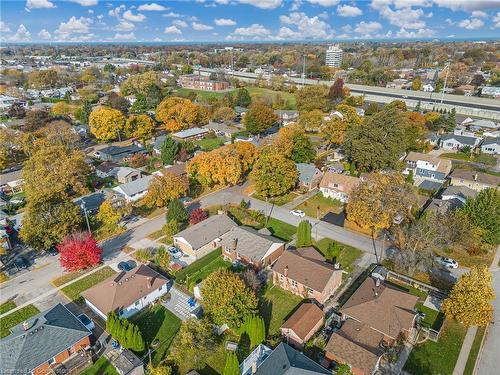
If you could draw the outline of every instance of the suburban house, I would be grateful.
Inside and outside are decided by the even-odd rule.
[[[203,138],[210,132],[206,129],[201,128],[197,127],[193,127],[195,128],[191,128],[177,132],[172,134],[172,138],[179,141],[190,140],[197,140]]]
[[[484,138],[483,142],[481,144],[481,152],[489,154],[499,155],[500,153],[500,138],[486,137],[488,138]]]
[[[161,170],[157,172],[154,172],[154,174],[159,174],[163,176],[166,172],[172,173],[178,176],[186,176],[187,172],[186,168],[187,164],[185,163],[180,163],[169,166],[166,166]]]
[[[153,149],[154,153],[158,155],[161,154],[161,149],[166,137],[165,135],[160,135],[154,139],[153,145]]]
[[[434,91],[434,87],[430,84],[429,83],[422,86],[422,91],[427,92],[432,92]]]
[[[320,190],[325,197],[336,199],[344,203],[348,201],[350,193],[361,183],[361,179],[347,175],[329,172],[327,171],[324,175],[320,183]]]
[[[130,158],[136,154],[141,154],[146,155],[147,151],[145,148],[137,146],[136,144],[132,144],[127,146],[109,146],[94,152],[95,156],[104,161],[111,161],[117,163],[121,163],[126,159]]]
[[[173,236],[173,244],[183,252],[192,257],[199,258],[211,252],[221,246],[222,242],[231,230],[232,228],[238,225],[225,214],[220,214],[218,215],[214,215],[196,224],[189,227]]]
[[[470,126],[471,126],[483,129],[491,130],[495,130],[499,128],[499,124],[491,120],[483,119],[477,119],[479,120],[475,120],[468,124]]]
[[[284,252],[272,268],[274,284],[297,295],[309,298],[313,298],[321,304],[324,304],[333,293],[340,285],[342,281],[342,270],[327,262],[323,256],[312,247],[304,247],[306,248],[292,249]]]
[[[146,195],[151,181],[154,176],[148,175],[130,182],[122,184],[112,189],[124,196],[125,199],[129,202],[133,202],[138,200],[142,198]]]
[[[27,373],[38,375],[53,373],[57,373],[57,368],[69,360],[79,357],[82,350],[90,346],[90,337],[91,333],[80,320],[63,305],[59,303],[47,310],[32,317],[12,328],[10,335],[0,339],[0,359],[1,367],[11,373]]]
[[[110,161],[106,161],[95,167],[95,171],[96,175],[100,178],[106,178],[114,176],[114,173],[115,169],[119,167],[119,164]]]
[[[496,98],[500,97],[500,87],[490,86],[484,86],[481,90],[481,96],[486,97],[492,96],[490,97]]]
[[[235,106],[234,109],[234,110],[236,113],[238,118],[242,119],[244,116],[249,110],[248,108],[243,107],[239,106]]]
[[[222,122],[223,123],[211,121],[208,124],[203,126],[203,128],[213,132],[218,136],[222,136],[226,138],[231,139],[233,135],[241,131],[241,129],[233,125]]]
[[[278,116],[280,125],[285,126],[291,123],[295,123],[298,122],[299,118],[299,112],[294,110],[275,110],[274,113]]]
[[[3,193],[8,194],[15,194],[23,191],[23,186],[24,180],[22,177],[22,169],[17,171],[10,172],[8,173],[0,174],[0,189]]]
[[[140,265],[127,272],[122,272],[107,279],[82,293],[82,296],[85,300],[86,305],[106,321],[107,314],[113,311],[123,318],[127,318],[137,313],[158,299],[169,291],[169,280],[151,268],[145,265]]]
[[[443,182],[452,170],[452,164],[451,160],[443,159],[426,154],[414,152],[410,152],[405,159],[406,163],[406,168],[404,173],[408,174],[412,171],[415,182],[422,179]]]
[[[269,231],[264,228],[258,231],[252,228],[243,226],[233,226],[221,242],[222,250],[222,256],[231,261],[238,261],[246,265],[251,266],[259,270],[274,263],[284,251],[285,243],[270,235]]]
[[[473,149],[479,144],[480,140],[479,138],[452,134],[445,134],[440,137],[440,147],[445,150],[459,150],[467,146]]]
[[[321,329],[324,323],[324,313],[318,306],[312,303],[303,303],[281,327],[281,334],[286,338],[286,342],[298,349],[302,349],[305,343],[311,339],[316,332]]]
[[[425,212],[431,212],[443,214],[446,214],[451,211],[455,210],[463,205],[459,200],[455,199],[450,199],[446,200],[434,198],[425,206]]]
[[[263,344],[261,344],[251,352],[247,358],[240,364],[240,373],[243,375],[310,375],[327,374],[331,375],[331,371],[324,368],[302,353],[283,342],[282,342],[273,350]]]
[[[442,200],[457,200],[464,204],[465,204],[467,199],[473,198],[477,195],[477,191],[471,189],[465,186],[449,186],[442,192],[441,197]]]
[[[299,188],[303,188],[310,191],[318,187],[320,182],[323,175],[321,171],[318,168],[311,164],[303,163],[296,163],[296,167],[299,174],[298,180],[298,184]]]
[[[142,178],[146,175],[144,172],[138,169],[129,167],[119,167],[115,169],[113,173],[116,177],[117,181],[122,184],[128,183]]]
[[[456,169],[450,174],[450,184],[453,186],[464,186],[469,188],[478,192],[485,189],[490,188],[497,188],[500,184],[500,177],[476,171],[472,170]]]
[[[72,201],[81,208],[82,212],[86,211],[87,213],[96,214],[99,208],[106,198],[106,191],[96,191],[96,192],[83,196],[77,198]]]

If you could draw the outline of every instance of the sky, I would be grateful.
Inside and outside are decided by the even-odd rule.
[[[360,39],[423,39],[500,38],[500,0],[189,0],[167,1],[45,0],[0,0],[0,43],[19,42],[220,42],[245,41],[283,41],[316,40],[320,41]]]

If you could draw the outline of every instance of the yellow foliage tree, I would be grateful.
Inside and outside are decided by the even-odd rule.
[[[338,116],[332,116],[330,120],[326,121],[321,127],[324,139],[329,143],[342,144],[344,139],[344,135],[347,127],[347,124]]]
[[[127,118],[125,125],[124,132],[127,137],[133,137],[143,139],[147,139],[151,137],[155,127],[155,123],[148,115],[142,114],[140,115],[132,115]]]
[[[124,128],[124,118],[122,113],[118,110],[103,106],[100,106],[93,110],[89,118],[90,132],[98,139],[102,141],[109,141],[118,138],[119,132]]]
[[[72,105],[62,101],[60,102],[55,103],[51,109],[52,114],[58,116],[66,116],[73,115],[77,109],[78,108],[76,105]]]
[[[122,215],[120,211],[114,207],[112,202],[110,199],[106,199],[101,205],[96,216],[97,220],[99,220],[103,225],[112,227],[116,226],[121,219]]]
[[[208,112],[206,108],[202,106],[193,103],[188,99],[177,97],[170,97],[165,99],[157,106],[156,113],[156,118],[164,123],[167,129],[168,130],[173,132],[185,129],[208,122]]]
[[[485,326],[490,323],[493,317],[493,308],[490,302],[495,296],[492,286],[492,275],[486,266],[477,267],[473,266],[469,272],[463,275],[453,287],[451,292],[446,300],[442,303],[442,309],[446,316],[455,320],[467,327],[476,326]]]
[[[164,176],[155,176],[150,183],[147,193],[143,200],[144,203],[149,206],[164,207],[172,200],[180,197],[186,194],[189,188],[189,183],[186,177],[177,175],[171,172],[164,172]]]

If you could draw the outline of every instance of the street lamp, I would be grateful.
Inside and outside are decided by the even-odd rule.
[[[84,213],[88,230],[89,233],[91,233],[91,231],[88,216],[86,209],[85,202],[86,201],[82,200],[81,207]]]

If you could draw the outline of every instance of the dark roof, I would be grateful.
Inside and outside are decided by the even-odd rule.
[[[108,161],[101,163],[100,165],[96,167],[96,171],[97,170],[104,173],[108,173],[120,166],[116,163]]]
[[[421,189],[429,191],[436,191],[440,189],[442,185],[442,183],[436,181],[424,180],[417,186]]]
[[[500,185],[500,177],[472,170],[459,169],[455,169],[451,174],[451,178],[461,179],[469,181],[476,181],[482,184],[490,185],[492,186],[496,186]]]
[[[112,156],[122,156],[139,152],[146,152],[146,150],[145,149],[134,144],[130,144],[132,145],[124,146],[109,146],[97,151],[101,154],[106,154]]]
[[[100,206],[105,200],[106,199],[106,195],[104,191],[99,191],[94,193],[74,199],[74,203],[80,207],[83,202],[85,205],[85,209],[93,211],[93,210],[97,210]]]
[[[236,240],[236,249],[239,254],[256,261],[261,261],[273,244],[283,244],[284,242],[279,240],[272,236],[261,233],[253,228],[242,226],[236,226],[231,228],[231,229],[221,244],[222,246],[233,247],[233,241]]]
[[[443,214],[445,214],[458,208],[464,205],[463,204],[460,200],[454,198],[454,199],[443,200],[439,199],[433,198],[429,204],[426,208],[426,212],[435,212]]]
[[[294,349],[290,346],[282,342],[272,352],[262,363],[257,369],[255,375],[283,375],[330,374],[332,373],[300,352]]]
[[[488,137],[484,138],[484,139],[482,143],[482,146],[493,145],[493,144],[498,145],[500,145],[500,138]]]
[[[28,320],[29,328],[25,331],[22,323],[16,326],[11,329],[12,334],[0,340],[0,362],[3,368],[11,371],[18,370],[22,371],[31,370],[36,368],[58,354],[71,347],[85,337],[89,336],[91,333],[76,316],[71,313],[66,307],[61,304],[57,304],[48,310],[33,317]]]
[[[313,165],[312,164],[302,163],[296,163],[296,167],[298,172],[299,172],[299,180],[300,182],[306,184],[310,184],[312,181],[314,176],[317,172],[321,171]]]
[[[477,143],[477,138],[473,137],[459,135],[449,134],[445,134],[440,137],[441,141],[453,140],[453,139],[457,141],[462,144],[467,145],[473,146]]]
[[[442,192],[441,196],[456,196],[464,198],[464,199],[473,198],[477,195],[477,191],[476,191],[465,186],[449,186]]]

